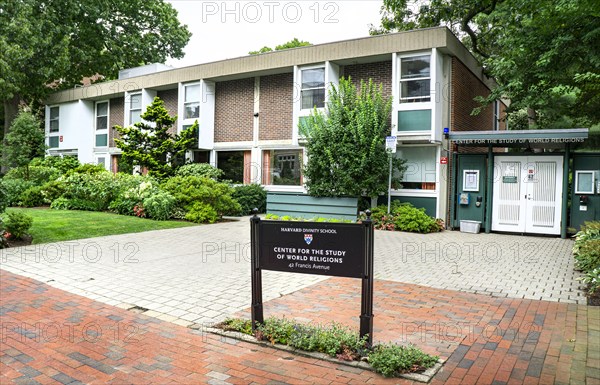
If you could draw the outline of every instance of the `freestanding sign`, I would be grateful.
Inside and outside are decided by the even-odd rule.
[[[373,226],[368,210],[366,220],[358,224],[350,223],[303,222],[262,220],[256,214],[251,218],[252,288],[252,327],[256,328],[256,322],[264,323],[262,299],[262,270],[270,270],[297,273],[325,275],[341,277],[360,278],[362,282],[360,326],[360,337],[368,335],[367,344],[372,345],[373,323]]]

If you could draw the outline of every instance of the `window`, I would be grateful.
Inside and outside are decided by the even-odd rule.
[[[575,184],[575,194],[594,194],[595,171],[576,171]]]
[[[314,68],[312,69],[306,69],[301,71],[301,109],[323,108],[325,104],[325,68]]]
[[[141,122],[142,100],[142,96],[140,92],[136,94],[131,94],[129,97],[129,124],[131,125],[136,123]]]
[[[200,84],[193,84],[189,85],[184,85],[184,119],[192,119],[199,118],[200,102],[200,97],[201,93]]]
[[[108,102],[96,102],[96,128],[95,147],[104,147],[108,146],[108,131],[107,133],[108,125],[108,116],[109,110]]]
[[[50,109],[49,128],[49,132],[59,132],[59,107],[51,107]]]
[[[59,136],[53,136],[49,137],[49,145],[48,143],[49,148],[58,148],[59,146]]]
[[[279,185],[300,186],[302,183],[301,175],[302,161],[302,150],[273,150],[263,152],[263,183],[269,185]]]
[[[401,58],[400,71],[400,103],[425,102],[429,102],[431,98],[430,93],[430,55],[424,55],[418,56]]]
[[[420,147],[401,147],[395,155],[406,160],[405,164],[406,168],[402,180],[402,189],[431,190],[435,190],[436,186],[436,147],[430,146],[424,146]]]
[[[418,110],[402,111],[398,111],[398,131],[424,131],[431,130],[431,112],[430,108],[425,110]]]
[[[244,183],[244,151],[221,151],[217,153],[217,167],[223,171],[223,175],[222,179],[230,180],[234,183]]]
[[[104,130],[108,128],[108,102],[100,102],[96,103],[96,130]]]

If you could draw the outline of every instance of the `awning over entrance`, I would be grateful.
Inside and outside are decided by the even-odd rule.
[[[583,143],[588,137],[588,128],[578,128],[574,129],[554,129],[532,130],[485,131],[471,131],[449,132],[448,139],[452,142],[461,146],[486,146],[491,145],[495,147],[523,147],[562,148],[568,143]]]

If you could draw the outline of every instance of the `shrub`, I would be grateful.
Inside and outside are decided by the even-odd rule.
[[[178,206],[186,211],[186,219],[191,220],[197,223],[206,222],[213,222],[217,220],[227,213],[239,212],[241,209],[240,205],[231,197],[232,189],[227,184],[216,181],[212,179],[193,176],[181,177],[183,176],[175,176],[167,180],[161,187],[175,197]]]
[[[50,206],[51,209],[62,210],[67,210],[72,209],[72,205],[71,200],[68,199],[63,197],[59,197],[52,202]]]
[[[21,200],[21,194],[26,190],[35,185],[34,182],[21,179],[13,179],[4,177],[0,182],[0,188],[4,189],[5,195],[5,204],[8,206],[16,206],[20,204]]]
[[[103,172],[81,173],[73,173],[65,178],[65,191],[63,195],[65,198],[70,199],[73,204],[75,209],[96,211],[100,211],[108,209],[110,203],[116,198],[119,191],[119,184],[116,178],[111,173],[104,170]]]
[[[372,210],[371,218],[376,229],[387,230],[393,230],[424,233],[438,232],[443,230],[443,220],[433,218],[427,215],[424,208],[416,208],[408,203],[399,203],[393,202],[391,207],[390,214],[387,214],[387,205],[382,205],[378,206]],[[365,219],[364,214],[361,219]]]
[[[0,180],[0,214],[4,212],[7,206],[7,195],[4,187]]]
[[[263,187],[258,184],[251,184],[247,185],[241,185],[234,187],[232,196],[241,206],[241,215],[247,215],[251,214],[254,208],[258,208],[258,213],[264,213],[266,209],[267,192]]]
[[[175,173],[176,176],[183,176],[181,177],[193,176],[209,178],[216,180],[222,177],[223,173],[221,169],[214,167],[207,163],[193,163],[191,164],[187,164],[179,167]]]
[[[170,194],[164,191],[160,191],[148,197],[143,199],[143,206],[148,216],[153,219],[158,220],[166,220],[170,218],[174,207],[176,203],[175,198]]]
[[[436,219],[427,215],[424,208],[416,208],[407,202],[395,207],[393,211],[395,228],[401,231],[415,232],[424,233],[439,232],[441,229]]]
[[[583,283],[587,285],[588,294],[592,295],[600,290],[600,221],[585,222],[580,231],[576,234],[576,240],[573,248],[573,252],[577,268],[582,271],[583,275],[580,279]]]
[[[60,172],[57,168],[42,165],[38,166],[33,166],[31,165],[27,167],[20,167],[14,168],[8,171],[4,178],[5,179],[17,179],[26,180],[31,182],[36,185],[41,185],[49,181],[54,180],[60,176]],[[28,175],[26,174],[28,169]]]
[[[41,166],[52,167],[58,170],[60,174],[64,174],[71,170],[76,168],[81,165],[78,160],[76,156],[48,156],[44,158],[37,158],[33,160],[30,164],[30,166]]]
[[[75,168],[68,171],[66,175],[79,174],[92,174],[107,173],[107,170],[103,167],[105,166],[94,164],[81,164]]]
[[[386,377],[390,377],[400,373],[413,371],[433,367],[438,360],[438,357],[428,355],[416,347],[411,345],[407,346],[403,346],[391,344],[377,345],[368,356],[368,360],[375,370]]]
[[[600,266],[599,266],[587,272],[581,279],[582,283],[586,284],[588,289],[589,294],[594,294],[600,290]]]
[[[40,189],[45,204],[51,204],[55,200],[60,197],[65,193],[66,189],[66,185],[64,179],[61,177],[53,181],[50,181],[41,186]]]
[[[197,223],[215,223],[219,218],[218,214],[214,207],[207,203],[201,202],[195,202],[190,206],[188,206],[188,210],[184,218],[189,221]]]
[[[33,186],[25,190],[20,196],[19,206],[30,207],[36,207],[41,206],[45,203],[44,198],[42,191],[42,186]]]
[[[22,239],[23,236],[27,234],[28,231],[33,223],[33,218],[25,213],[18,211],[9,211],[3,221],[3,225],[6,231],[11,234],[13,238],[18,239]]]

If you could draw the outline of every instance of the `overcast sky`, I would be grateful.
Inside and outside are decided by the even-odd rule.
[[[183,59],[166,61],[168,65],[180,67],[247,55],[249,51],[268,46],[272,48],[295,38],[316,44],[368,36],[369,24],[379,25],[382,0],[360,0],[326,1],[306,0],[284,1],[273,0],[257,1],[211,1],[189,0],[167,0],[179,11],[179,20],[189,28],[193,35],[185,49],[186,54]]]

